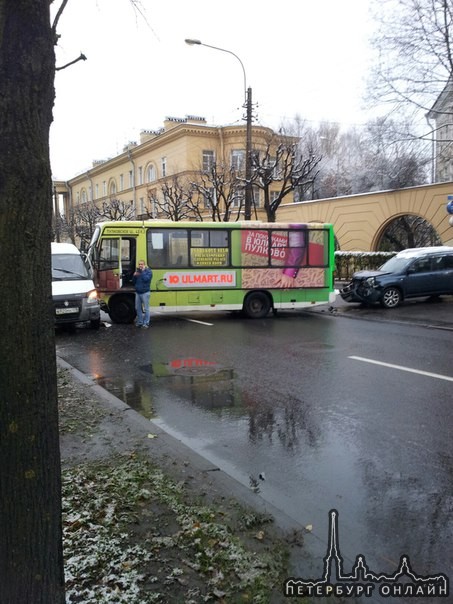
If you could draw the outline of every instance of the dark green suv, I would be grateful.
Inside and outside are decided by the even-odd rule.
[[[427,297],[453,294],[453,247],[438,246],[436,247],[415,248],[403,250],[383,264],[377,271],[363,270],[354,274],[351,282],[340,291],[340,295],[346,302],[359,302],[367,304],[379,303],[386,308],[396,308],[405,298]]]

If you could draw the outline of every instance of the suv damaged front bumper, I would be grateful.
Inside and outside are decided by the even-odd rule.
[[[355,281],[353,280],[339,291],[341,298],[347,302],[356,302],[370,304],[374,304],[380,301],[381,294],[381,290],[367,281]]]

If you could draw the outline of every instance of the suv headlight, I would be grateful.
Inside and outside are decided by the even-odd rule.
[[[98,297],[97,292],[96,290],[92,290],[87,293],[87,303],[89,304],[93,304],[98,302]]]
[[[375,277],[368,277],[365,281],[367,285],[371,287],[375,287],[376,283],[376,281]]]

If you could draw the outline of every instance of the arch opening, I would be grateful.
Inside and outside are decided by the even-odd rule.
[[[396,217],[385,223],[376,238],[373,248],[376,251],[400,251],[404,249],[411,248],[442,245],[442,242],[436,230],[429,221],[422,217],[414,214],[407,214]]]

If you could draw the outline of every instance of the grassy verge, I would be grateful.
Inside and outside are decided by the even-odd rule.
[[[67,602],[144,604],[159,602],[180,602],[186,604],[215,601],[270,603],[281,588],[286,569],[285,545],[267,538],[267,518],[244,512],[236,516],[235,526],[231,526],[229,512],[188,501],[183,486],[175,483],[140,455],[128,454],[103,463],[90,463],[65,470],[63,479],[64,535]]]

